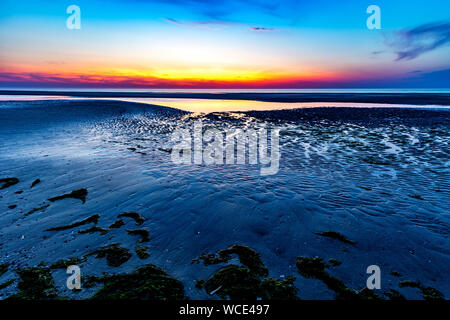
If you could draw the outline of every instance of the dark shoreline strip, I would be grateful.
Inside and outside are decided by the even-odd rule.
[[[100,91],[96,92],[80,91],[43,91],[21,90],[0,90],[0,95],[33,95],[81,97],[90,98],[173,98],[196,99],[248,100],[271,102],[281,102],[285,103],[294,102],[333,102],[368,103],[402,104],[423,105],[450,105],[450,93],[347,93],[266,93],[252,92],[230,93],[200,93],[178,92],[174,93],[160,92],[105,92]]]

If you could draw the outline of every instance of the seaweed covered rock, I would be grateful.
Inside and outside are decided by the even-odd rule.
[[[16,271],[20,278],[18,284],[19,293],[9,297],[8,299],[41,300],[58,299],[57,293],[54,285],[54,281],[51,274],[50,269],[46,267],[31,267],[33,268],[20,269]]]
[[[91,279],[91,281],[105,284],[94,295],[91,299],[116,299],[139,300],[182,300],[186,299],[184,292],[184,285],[179,281],[169,276],[162,270],[153,265],[145,265],[128,274],[108,275],[100,278],[98,277]]]
[[[262,281],[261,286],[261,297],[265,300],[295,300],[300,299],[297,297],[298,291],[294,285],[295,277],[287,277],[286,280],[281,280],[269,277]]]
[[[317,257],[297,257],[296,261],[296,265],[299,273],[306,278],[314,278],[323,281],[326,286],[335,293],[335,298],[338,300],[354,300],[383,299],[372,291],[364,289],[359,292],[357,292],[349,288],[339,279],[330,275],[326,270],[327,266],[321,258]]]
[[[246,268],[235,265],[229,265],[220,269],[216,272],[205,282],[204,287],[207,293],[211,295],[216,294],[223,299],[227,299],[228,297],[232,300],[256,300],[260,295],[260,287],[261,281],[258,275]]]
[[[332,258],[331,257],[328,261],[331,265],[336,267],[337,266],[338,266],[342,264],[342,262],[336,259]]]
[[[391,300],[406,300],[406,298],[396,290],[392,289],[388,290],[390,291],[384,293],[384,295],[388,297]]]
[[[322,278],[326,272],[325,273],[325,269],[327,266],[323,260],[321,258],[317,257],[298,257],[296,260],[296,265],[300,274],[306,278]]]
[[[191,263],[193,263],[203,261],[204,265],[207,266],[222,263],[228,262],[231,258],[230,256],[226,255],[227,256],[222,256],[211,253],[205,254],[207,253],[202,253],[198,258],[192,259]]]
[[[432,287],[425,287],[421,286],[420,289],[422,291],[423,297],[426,300],[444,300],[444,295],[438,290]]]
[[[258,252],[253,249],[243,245],[232,245],[232,246],[224,250],[219,251],[219,255],[223,256],[226,255],[236,254],[238,256],[241,263],[246,266],[252,271],[256,273],[261,276],[268,276],[268,270],[263,263]]]
[[[86,258],[81,258],[83,259],[77,258],[70,258],[63,260],[59,260],[54,263],[50,266],[50,269],[68,269],[66,268],[72,265],[77,265],[82,263],[86,261]]]
[[[422,285],[419,281],[404,280],[399,283],[399,287],[401,288],[406,287],[418,288],[422,293],[424,299],[427,300],[444,300],[444,295],[438,290],[432,287],[426,287]]]
[[[142,246],[136,245],[135,247],[135,251],[138,257],[142,260],[147,259],[150,255],[147,250],[148,250],[148,246]]]
[[[116,217],[120,218],[123,217],[127,217],[132,219],[135,220],[137,226],[138,225],[142,225],[145,220],[145,219],[141,214],[134,212],[123,212]]]
[[[123,248],[118,245],[120,244],[114,244],[108,245],[87,254],[85,257],[92,255],[96,255],[96,258],[102,258],[106,257],[107,264],[113,267],[117,267],[121,265],[130,259],[132,255],[131,254],[128,249]]]
[[[207,280],[198,280],[195,286],[199,289],[203,289],[210,295],[216,295],[223,299],[242,300],[256,300],[260,298],[272,300],[287,300],[298,299],[297,294],[297,289],[293,284],[295,277],[289,277],[285,280],[281,280],[267,277],[268,270],[262,261],[258,252],[251,248],[241,245],[234,245],[226,249],[218,251],[218,255],[212,254],[204,254],[192,261],[198,261],[203,260],[205,265],[228,262],[233,254],[237,255],[242,266],[240,265],[230,264],[219,269]]]
[[[148,242],[150,239],[150,234],[148,230],[144,229],[139,229],[131,230],[127,229],[126,231],[128,234],[138,236],[142,238],[138,241],[141,242]]]
[[[262,276],[268,276],[268,271],[261,259],[259,253],[253,249],[247,246],[236,244],[238,245],[233,245],[226,249],[218,251],[218,254],[211,253],[207,254],[203,253],[197,258],[192,260],[192,263],[196,262],[203,261],[205,266],[222,263],[228,262],[232,258],[231,255],[236,254],[242,264],[258,274]]]

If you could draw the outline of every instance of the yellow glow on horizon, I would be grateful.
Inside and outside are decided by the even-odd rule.
[[[282,81],[292,79],[319,80],[331,76],[325,72],[300,71],[292,72],[269,70],[264,70],[244,68],[204,67],[188,68],[181,67],[174,68],[160,68],[149,70],[125,69],[121,68],[117,69],[100,70],[88,72],[94,74],[115,77],[135,77],[141,79],[160,79],[172,81],[206,81],[229,82],[247,82],[276,81]]]
[[[231,82],[235,81],[244,82],[261,81],[283,77],[283,74],[276,74],[264,71],[245,69],[233,69],[214,67],[216,68],[177,68],[159,69],[151,71],[123,70],[117,70],[110,75],[119,76],[133,76],[141,78],[154,78],[178,81],[184,80],[188,81],[192,80],[197,81],[220,81]]]
[[[66,81],[77,81],[85,83],[103,82],[132,82],[137,84],[150,85],[161,83],[165,85],[172,83],[175,85],[180,84],[192,85],[206,83],[239,84],[262,85],[268,83],[285,83],[291,81],[320,81],[335,78],[336,74],[323,70],[312,70],[306,67],[300,67],[287,69],[279,68],[233,67],[214,66],[196,67],[174,66],[159,66],[154,68],[146,66],[131,65],[127,66],[116,63],[111,64],[107,62],[99,65],[74,63],[65,65],[56,64],[52,66],[44,65],[38,66],[18,65],[12,70],[7,72],[27,74],[32,73],[50,79],[49,82]]]

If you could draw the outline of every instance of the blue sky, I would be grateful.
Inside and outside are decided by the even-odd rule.
[[[222,0],[218,1],[195,0],[121,1],[20,1],[3,0],[0,4],[0,86],[163,87],[285,87],[429,87],[450,88],[450,1],[307,1]],[[81,8],[81,30],[66,29],[66,7],[73,3]],[[381,30],[370,30],[366,27],[367,7],[372,4],[379,5],[381,12]]]

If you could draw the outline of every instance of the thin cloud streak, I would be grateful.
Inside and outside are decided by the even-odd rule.
[[[250,27],[250,30],[254,31],[258,31],[269,32],[277,31],[278,30],[273,28],[257,27]]]
[[[450,43],[450,22],[436,22],[432,23],[426,24],[413,28],[395,32],[391,38],[386,39],[386,42],[389,47],[393,48],[397,56],[396,61],[400,61],[404,60],[406,61],[415,59],[424,54],[445,46]]]

